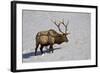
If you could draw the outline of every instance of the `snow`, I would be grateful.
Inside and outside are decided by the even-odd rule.
[[[27,10],[23,10],[23,54],[22,52],[23,57],[23,61],[24,63],[35,62],[46,62],[50,61],[48,62],[57,61],[62,61],[79,60],[84,60],[91,59],[91,52],[90,54],[91,49],[91,45],[90,41],[91,43],[90,37],[91,39],[90,34],[91,36],[90,32],[91,28],[90,30],[91,25],[90,20],[91,17],[89,13],[82,13],[66,12],[57,12],[41,11],[35,11]],[[54,47],[54,53],[49,53],[47,49],[43,47],[44,53],[45,54],[41,55],[39,47],[38,50],[37,56],[34,55],[35,49],[35,45],[36,47],[35,42],[36,44],[35,39],[35,37],[37,33],[37,32],[45,30],[51,29],[51,28],[56,30],[59,34],[59,32],[57,28],[50,20],[50,18],[60,20],[61,20],[63,17],[66,23],[68,19],[69,20],[68,31],[69,32],[71,33],[68,36],[69,42],[67,43],[63,43],[60,45],[55,44],[53,47]],[[62,30],[64,30],[63,27]]]

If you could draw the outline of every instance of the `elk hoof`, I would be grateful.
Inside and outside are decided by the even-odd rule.
[[[35,55],[36,57],[36,54]]]
[[[43,56],[44,56],[44,54],[40,55]]]

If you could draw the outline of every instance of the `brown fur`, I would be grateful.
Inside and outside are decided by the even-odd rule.
[[[44,46],[48,46],[49,45],[50,46],[49,51],[52,51],[53,54],[53,45],[56,44],[60,44],[64,42],[68,42],[68,38],[67,37],[68,33],[67,32],[67,26],[69,24],[69,20],[67,23],[67,25],[64,23],[64,18],[61,22],[60,20],[58,24],[56,21],[51,20],[58,28],[58,29],[62,34],[59,33],[52,29],[51,29],[47,31],[42,31],[37,33],[36,38],[36,43],[35,54],[36,56],[38,46],[41,45],[41,47],[40,48],[42,54],[43,52],[43,48]],[[61,23],[65,28],[65,32],[63,32],[60,28]]]
[[[44,46],[48,46],[49,44],[50,48],[49,50],[53,52],[53,45],[56,44],[60,44],[64,42],[68,42],[68,38],[65,36],[68,34],[60,34],[55,31],[56,30],[51,29],[47,31],[42,31],[37,33],[36,38],[36,43],[35,54],[36,56],[38,46],[41,45],[40,49],[42,54],[43,52],[43,48]]]

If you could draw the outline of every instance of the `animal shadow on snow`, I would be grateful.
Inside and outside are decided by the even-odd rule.
[[[22,57],[25,58],[30,58],[31,56],[35,56],[35,52],[31,52],[23,54],[22,53]],[[43,54],[44,53],[52,54],[49,52],[49,49],[45,49],[47,50],[43,50]],[[36,57],[37,56],[41,55],[41,51],[39,51],[41,50],[37,51]],[[57,50],[62,48],[53,48],[55,49],[53,50]],[[54,52],[55,52],[56,51],[54,51]]]

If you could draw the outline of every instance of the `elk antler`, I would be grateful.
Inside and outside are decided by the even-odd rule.
[[[65,28],[65,33],[67,33],[67,29],[68,31],[67,27],[69,23],[69,21],[68,19],[67,24],[64,23],[64,19],[62,19],[61,24],[63,24]]]
[[[62,31],[61,32],[60,26],[61,22],[59,21],[58,25],[55,19],[55,21],[51,20],[58,28],[61,33],[65,33]]]

